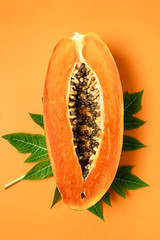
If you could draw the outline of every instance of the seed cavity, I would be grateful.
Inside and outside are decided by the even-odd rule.
[[[84,179],[88,176],[90,172],[94,167],[101,141],[101,137],[103,128],[102,105],[103,105],[102,96],[100,85],[97,78],[93,72],[86,63],[82,62],[80,63],[76,63],[75,67],[73,71],[70,79],[69,94],[68,108],[70,121],[73,133],[73,143],[75,148],[75,152],[78,158],[78,160],[82,170],[82,175]],[[85,195],[82,192],[81,197],[83,199]]]

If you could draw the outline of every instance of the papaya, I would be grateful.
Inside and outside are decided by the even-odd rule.
[[[76,33],[71,37],[65,37],[56,45],[50,59],[46,76],[43,101],[44,105],[44,125],[48,152],[57,186],[66,205],[73,209],[80,210],[86,209],[92,206],[101,199],[110,186],[115,176],[119,163],[122,149],[123,133],[123,94],[118,69],[109,49],[99,36],[94,33],[88,33],[84,34]]]

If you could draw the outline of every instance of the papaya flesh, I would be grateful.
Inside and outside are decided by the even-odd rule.
[[[51,163],[57,186],[66,205],[74,209],[81,210],[89,208],[99,201],[109,188],[115,176],[119,164],[122,147],[123,135],[123,96],[121,84],[118,71],[114,60],[108,48],[98,35],[91,33],[84,34],[75,33],[72,38],[66,37],[59,41],[52,53],[47,72],[44,90],[44,122],[47,146]]]

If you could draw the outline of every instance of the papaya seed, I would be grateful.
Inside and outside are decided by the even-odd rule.
[[[72,74],[70,84],[70,89],[72,89],[72,92],[70,92],[69,103],[70,122],[71,122],[74,139],[73,142],[78,159],[81,166],[82,172],[83,177],[86,178],[89,173],[89,166],[93,166],[91,165],[95,161],[90,159],[90,158],[97,154],[99,143],[94,139],[95,135],[97,137],[101,136],[97,133],[101,131],[100,125],[99,127],[96,122],[97,117],[101,116],[101,111],[97,112],[96,109],[100,109],[100,104],[96,98],[97,96],[97,88],[93,87],[94,86],[90,87],[93,81],[96,82],[96,78],[92,72],[87,66],[83,61],[81,64],[76,64],[75,69]]]

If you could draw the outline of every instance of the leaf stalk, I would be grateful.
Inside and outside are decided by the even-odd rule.
[[[22,176],[16,179],[5,185],[5,189],[6,189],[15,184],[23,179],[25,175],[23,176]]]

